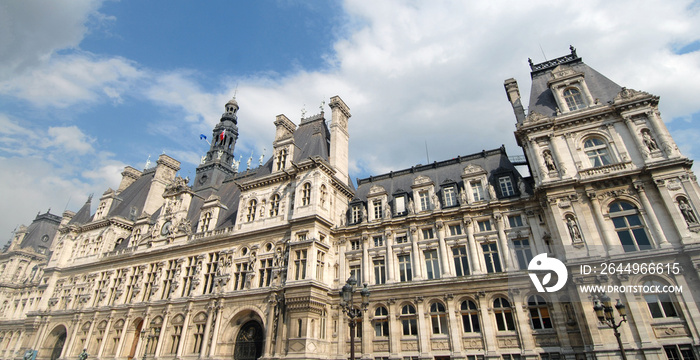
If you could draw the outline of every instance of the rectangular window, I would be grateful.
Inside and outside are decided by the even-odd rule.
[[[183,278],[182,296],[190,296],[192,288],[192,281],[195,275],[196,267],[196,257],[192,256],[187,258],[187,263],[185,269],[185,274]]]
[[[361,284],[362,282],[361,266],[359,265],[351,265],[350,268],[350,276],[353,277],[354,277],[358,284]]]
[[[297,236],[297,241],[303,241],[307,240],[307,233],[305,232],[303,233],[298,233]]]
[[[503,354],[502,357],[503,360],[520,360],[521,358],[522,357],[518,354]]]
[[[473,181],[470,183],[474,202],[476,202],[483,201],[485,198],[484,194],[484,190],[481,180],[476,180],[478,181]]]
[[[395,238],[395,242],[398,244],[407,243],[408,241],[407,235],[405,234],[397,234]]]
[[[272,267],[273,259],[264,259],[260,261],[259,277],[260,275],[259,287],[266,287],[270,286],[271,282],[272,274]]]
[[[351,250],[360,250],[361,248],[361,244],[359,240],[350,240]]]
[[[167,269],[165,271],[165,276],[163,282],[163,292],[161,296],[162,299],[168,299],[172,289],[172,285],[178,265],[179,266],[176,260],[169,260]]]
[[[361,211],[360,206],[353,206],[351,212],[351,222],[352,224],[356,224],[361,222]]]
[[[434,237],[434,233],[432,228],[427,228],[429,229],[422,229],[423,239],[433,239]]]
[[[381,219],[382,217],[382,201],[378,199],[373,201],[374,217],[375,220]]]
[[[479,227],[479,231],[483,232],[486,231],[491,231],[492,229],[490,220],[484,220],[480,221],[477,221],[478,227]]]
[[[321,251],[318,251],[317,254],[316,278],[316,279],[322,281],[323,279],[324,270],[325,266],[325,253]]]
[[[512,181],[510,176],[506,176],[504,177],[500,177],[499,180],[499,184],[501,191],[502,196],[505,197],[509,197],[515,195],[515,192],[513,186]]]
[[[406,211],[406,206],[405,197],[403,196],[399,196],[394,198],[395,210],[397,215],[404,214]]]
[[[152,290],[155,284],[154,283],[156,279],[156,276],[158,269],[156,262],[148,265],[148,270],[144,284],[143,295],[143,301],[149,301],[151,297]]]
[[[694,360],[696,359],[694,355],[693,350],[691,345],[665,345],[664,350],[669,360]]]
[[[411,281],[412,277],[411,262],[410,255],[400,255],[396,258],[398,258],[400,277],[401,282]]]
[[[174,325],[173,328],[173,333],[171,336],[172,343],[170,351],[170,354],[176,354],[180,341],[182,333],[182,325]]]
[[[518,263],[520,269],[523,270],[527,269],[530,261],[533,258],[531,249],[529,243],[529,239],[517,239],[513,241],[513,245],[517,259]]]
[[[488,273],[500,272],[502,271],[498,252],[497,243],[486,243],[482,244],[482,248],[485,262]]]
[[[375,284],[385,284],[386,282],[385,267],[385,263],[384,259],[378,259],[373,261],[374,269]]]
[[[457,224],[455,225],[449,225],[450,236],[453,236],[462,235],[462,232],[461,225]]]
[[[296,254],[295,265],[295,280],[300,280],[306,278],[306,268],[307,254],[307,250],[298,250],[294,253]]]
[[[219,257],[219,253],[215,252],[208,254],[208,259],[205,272],[204,279],[204,283],[203,294],[210,294],[214,292],[215,286],[215,279],[218,267]]]
[[[561,354],[559,353],[543,353],[541,354],[540,355],[540,359],[543,360],[561,360]]]
[[[384,246],[383,236],[375,236],[373,237],[374,247],[379,247]]]
[[[439,261],[438,257],[437,250],[426,250],[424,252],[426,267],[427,279],[440,279],[440,272]]]
[[[429,198],[428,191],[420,191],[419,194],[420,210],[422,211],[426,211],[430,209],[429,202]]]
[[[130,272],[128,278],[127,286],[126,287],[126,292],[124,300],[124,303],[131,303],[132,298],[134,294],[133,291],[136,285],[139,275],[139,271],[138,267],[133,267]]]
[[[457,200],[455,188],[452,186],[443,189],[443,195],[444,207],[450,207],[458,205]]]
[[[469,267],[469,263],[466,248],[463,246],[459,246],[452,249],[453,253],[454,265],[455,263],[456,276],[462,276],[470,274]]]
[[[205,324],[195,324],[194,334],[193,351],[194,354],[198,354],[201,353],[203,336],[204,336]]]
[[[509,224],[511,228],[524,226],[523,225],[523,223],[521,215],[513,215],[508,217]]]
[[[248,274],[248,263],[239,263],[235,265],[234,280],[234,290],[241,290],[244,288],[247,272]]]

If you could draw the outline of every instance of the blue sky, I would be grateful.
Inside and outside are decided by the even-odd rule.
[[[97,199],[108,187],[117,188],[124,165],[143,168],[149,155],[153,161],[163,151],[182,162],[181,176],[193,175],[199,158],[209,148],[197,135],[209,134],[234,91],[240,104],[237,155],[270,157],[275,115],[283,113],[298,123],[303,107],[309,115],[318,112],[321,102],[339,94],[350,107],[350,168],[353,179],[426,162],[424,146],[427,142],[431,162],[505,145],[510,155],[521,154],[513,139],[514,119],[503,89],[503,79],[517,78],[523,98],[529,98],[529,57],[538,62],[567,54],[572,43],[586,63],[621,85],[661,96],[661,114],[683,153],[694,160],[700,156],[700,101],[700,6],[697,1],[593,1],[585,3],[533,1],[529,2],[399,1],[223,1],[31,1],[0,2],[0,170],[0,241],[6,240],[19,223],[29,224],[37,212],[77,210],[92,192]]]

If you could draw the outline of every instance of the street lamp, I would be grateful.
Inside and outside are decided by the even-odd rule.
[[[616,323],[611,299],[607,295],[603,294],[601,299],[595,298],[593,308],[596,313],[597,317],[600,322],[604,323],[614,330],[614,334],[617,340],[622,359],[627,360],[626,354],[624,350],[618,329],[622,323],[627,321],[626,318],[627,314],[625,305],[618,299],[614,306],[621,318],[621,320]]]
[[[157,324],[155,319],[153,319],[150,323],[150,329],[148,330],[142,330],[141,334],[142,338],[147,340],[142,359],[145,360],[148,352],[149,345],[152,339],[158,340],[161,329],[160,327],[156,327]],[[151,334],[147,334],[147,333],[151,328],[154,332]]]
[[[360,290],[361,300],[361,308],[356,308],[353,306],[354,296],[356,289],[357,281],[353,275],[348,279],[340,292],[340,304],[343,311],[349,318],[350,336],[351,345],[350,346],[350,360],[355,360],[354,341],[355,330],[358,319],[362,319],[363,313],[368,309],[370,292],[365,283],[363,288]]]

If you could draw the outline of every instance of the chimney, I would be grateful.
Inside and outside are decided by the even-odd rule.
[[[518,124],[522,123],[525,118],[525,112],[523,107],[521,101],[518,85],[516,79],[511,78],[504,81],[504,85],[508,98],[508,99],[512,106]]]
[[[332,119],[330,127],[330,149],[329,160],[331,165],[336,171],[336,176],[345,183],[349,185],[348,166],[349,139],[348,126],[348,120],[351,116],[350,111],[348,107],[339,96],[335,96],[330,99],[329,105],[332,110]]]
[[[180,168],[180,162],[162,153],[158,158],[154,176],[142,211],[143,211],[150,215],[163,205],[164,201],[163,194],[167,185],[173,182],[177,172]]]
[[[121,174],[122,175],[122,179],[118,189],[117,188],[117,193],[119,193],[125,189],[139,178],[142,174],[140,171],[130,166],[126,166],[124,170]]]

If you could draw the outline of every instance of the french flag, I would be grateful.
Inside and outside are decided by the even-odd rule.
[[[220,141],[223,141],[225,137],[225,130],[226,132],[225,128],[220,134]]]

